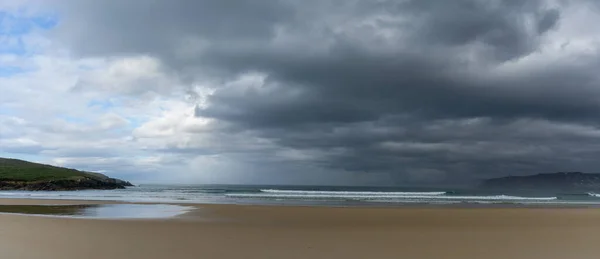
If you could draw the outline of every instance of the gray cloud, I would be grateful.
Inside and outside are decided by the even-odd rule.
[[[277,155],[277,150],[291,149],[303,153],[310,164],[334,174],[339,171],[385,173],[402,182],[441,180],[458,182],[498,175],[564,170],[597,170],[598,165],[593,158],[599,151],[596,115],[599,111],[598,64],[596,51],[591,55],[563,54],[550,46],[565,44],[556,32],[568,17],[564,13],[568,8],[585,2],[567,2],[552,6],[550,1],[332,1],[219,1],[205,0],[166,2],[79,1],[59,7],[65,18],[55,35],[79,56],[112,56],[142,54],[159,58],[168,70],[192,85],[210,82],[217,84],[206,105],[197,105],[194,115],[227,123],[226,133],[243,134],[271,141],[278,147],[244,149],[254,163],[267,162],[259,154]],[[238,147],[211,150],[195,147],[161,149],[165,152],[213,154],[217,153],[240,152]],[[235,81],[244,76],[257,77],[254,81]]]

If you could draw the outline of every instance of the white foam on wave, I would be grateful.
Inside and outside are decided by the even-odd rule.
[[[502,195],[488,196],[454,196],[432,195],[414,195],[378,194],[334,194],[336,195],[317,193],[240,193],[231,193],[226,195],[227,197],[242,198],[267,198],[290,199],[338,199],[342,198],[345,199],[368,200],[381,200],[385,199],[402,201],[403,200],[480,200],[489,200],[512,201],[526,200],[537,201],[545,201],[556,200],[558,197],[526,197]]]
[[[592,197],[596,197],[600,198],[600,194],[591,192],[587,194]]]
[[[86,190],[84,191],[26,191],[6,192],[0,191],[0,198],[40,199],[73,200],[90,200],[113,201],[142,202],[180,203],[186,201],[193,203],[193,201],[203,201],[203,195],[186,194],[175,192],[154,192],[142,191],[136,192],[120,190]]]
[[[338,196],[357,195],[361,195],[365,196],[370,195],[375,195],[398,196],[410,196],[414,195],[427,196],[434,196],[443,195],[447,192],[389,192],[367,191],[324,191],[302,190],[290,190],[268,189],[261,189],[260,191],[263,193],[278,194],[301,195],[321,195]]]

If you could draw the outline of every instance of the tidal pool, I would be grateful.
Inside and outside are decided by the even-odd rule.
[[[169,218],[181,215],[193,209],[192,207],[186,206],[163,204],[95,204],[91,205],[0,205],[0,213],[48,216],[107,219],[150,219]]]

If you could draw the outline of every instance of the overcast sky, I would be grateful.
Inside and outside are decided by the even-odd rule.
[[[255,0],[124,1],[120,0],[0,0],[0,155],[100,172],[138,182],[202,183],[404,184],[468,183],[489,177],[561,171],[600,172],[600,25],[600,5],[598,1],[444,0]]]

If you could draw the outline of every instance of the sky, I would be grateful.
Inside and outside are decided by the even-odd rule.
[[[376,185],[468,184],[492,177],[563,171],[600,172],[600,26],[600,2],[589,0],[486,0],[305,0],[237,0],[105,1],[83,0],[0,0],[0,156],[100,172],[140,183],[323,184]]]

